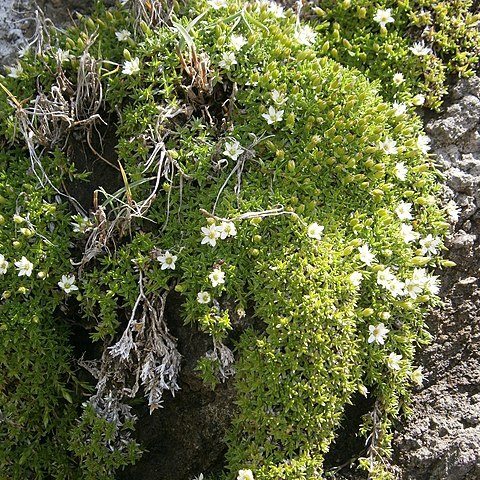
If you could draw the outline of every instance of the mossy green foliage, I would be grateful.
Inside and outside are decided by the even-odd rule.
[[[37,80],[47,92],[61,71],[75,91],[80,57],[86,49],[96,59],[105,97],[102,110],[113,125],[118,143],[117,154],[126,187],[100,197],[109,223],[118,222],[106,249],[77,274],[78,303],[93,338],[113,345],[126,327],[123,318],[135,309],[140,287],[151,301],[174,289],[183,295],[183,318],[212,336],[216,347],[230,343],[229,334],[246,311],[256,319],[235,344],[238,412],[228,438],[228,479],[241,469],[251,469],[257,479],[323,478],[323,455],[328,451],[345,408],[357,391],[377,397],[375,411],[365,421],[361,432],[370,437],[371,451],[360,463],[379,479],[384,477],[391,436],[391,424],[407,402],[412,381],[419,378],[413,360],[416,347],[429,338],[422,319],[428,307],[437,302],[436,278],[426,270],[440,266],[441,239],[448,227],[438,203],[438,175],[428,155],[420,121],[412,111],[395,109],[378,94],[379,83],[371,83],[357,70],[347,68],[318,52],[322,33],[313,34],[290,13],[279,17],[269,4],[230,3],[217,9],[198,0],[177,8],[168,25],[139,23],[124,9],[99,12],[56,37],[58,44],[38,55],[29,54],[18,79],[1,79],[18,102],[36,95]],[[43,233],[56,248],[44,253],[46,242],[36,235],[14,247],[18,232],[12,221],[17,198],[29,198],[36,178],[29,188],[19,185],[3,216],[10,229],[2,229],[2,252],[10,263],[20,255],[28,256],[36,267],[21,297],[17,292],[24,279],[11,267],[2,279],[13,295],[4,301],[5,316],[33,331],[43,325],[61,360],[57,374],[68,380],[68,332],[59,307],[66,301],[57,284],[62,274],[74,273],[68,252],[73,234],[64,205],[54,207],[59,227]],[[134,460],[137,448],[130,442],[122,453],[107,450],[119,433],[87,406],[69,448],[82,463],[76,474],[89,478],[110,478],[115,468]],[[209,355],[198,364],[210,383],[225,366],[222,355]],[[52,161],[48,173],[60,189],[62,177],[73,172],[71,164]],[[5,107],[2,122],[4,135],[23,143],[13,128],[13,109]],[[71,417],[55,410],[62,435],[71,430]],[[3,375],[15,377],[29,389],[24,365]],[[24,210],[34,216],[45,208],[40,200]],[[22,469],[17,453],[1,466]],[[18,163],[12,175],[23,176],[26,164]],[[172,269],[165,264],[167,252],[176,257]],[[40,267],[48,273],[44,280],[34,277]],[[36,433],[31,429],[12,451]],[[29,362],[48,361],[34,352]],[[58,48],[72,56],[60,62]],[[11,395],[1,398],[12,411]],[[228,234],[213,227],[236,227]],[[39,190],[34,198],[46,198],[47,190]],[[64,382],[56,397],[66,396]],[[77,247],[82,243],[82,232],[76,233]],[[99,228],[98,214],[89,227]],[[132,341],[145,324],[138,323]],[[44,419],[44,409],[33,418]],[[36,470],[49,472],[41,463]],[[48,328],[58,321],[58,331]],[[8,341],[8,328],[1,333]]]
[[[416,94],[425,95],[425,106],[438,109],[447,90],[448,75],[469,77],[474,73],[479,57],[480,34],[478,29],[479,13],[474,11],[474,2],[470,0],[397,0],[373,2],[366,0],[327,0],[320,2],[307,2],[305,15],[312,20],[316,30],[321,33],[321,51],[344,64],[359,68],[371,79],[380,79],[383,93],[389,98],[409,103]],[[388,9],[393,20],[383,25],[374,18],[378,11]],[[426,54],[414,55],[411,50],[417,42],[427,48]],[[393,76],[401,73],[405,80],[397,85]]]

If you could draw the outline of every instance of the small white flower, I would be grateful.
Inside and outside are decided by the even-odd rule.
[[[21,64],[19,63],[18,62],[16,66],[9,67],[9,71],[8,76],[12,78],[19,78],[23,72],[23,68]]]
[[[385,288],[389,288],[390,283],[396,280],[396,276],[391,272],[390,267],[378,271],[377,274],[377,283]]]
[[[284,110],[276,110],[273,106],[269,106],[268,113],[262,114],[262,117],[266,120],[269,125],[272,124],[279,122],[283,119]]]
[[[361,272],[352,272],[354,273],[350,274],[349,279],[353,286],[358,287],[361,285],[361,282],[363,278],[363,276]]]
[[[369,327],[369,331],[370,335],[368,339],[368,343],[372,343],[374,342],[380,345],[384,345],[385,341],[385,337],[389,332],[389,331],[385,326],[383,323],[380,323],[376,325],[370,325]]]
[[[373,19],[375,21],[381,25],[379,26],[381,26],[385,27],[387,23],[391,23],[394,22],[394,18],[391,14],[391,9],[378,9]]]
[[[30,277],[32,273],[33,267],[33,263],[31,263],[25,256],[21,256],[23,257],[18,261],[14,263],[18,271],[18,276],[26,276]]]
[[[240,155],[244,152],[244,149],[237,140],[236,141],[235,139],[230,142],[226,142],[225,145],[225,149],[223,153],[226,156],[230,158],[235,161],[237,160]]]
[[[412,277],[411,279],[406,279],[405,284],[405,291],[408,296],[414,300],[423,292],[423,283],[420,282],[416,279]]]
[[[314,44],[317,34],[309,25],[303,25],[296,29],[294,37],[299,44],[308,46]]]
[[[204,236],[201,242],[201,244],[205,244],[207,243],[214,247],[216,246],[216,242],[220,235],[218,228],[215,224],[213,224],[206,227],[202,227],[201,230]]]
[[[220,238],[222,240],[228,237],[235,237],[237,233],[237,231],[234,223],[229,221],[223,221],[220,226],[217,227],[217,231],[219,232]]]
[[[62,64],[69,61],[75,56],[71,54],[69,50],[63,50],[59,48],[56,52],[56,59],[59,64]]]
[[[311,238],[318,240],[321,240],[324,229],[324,226],[322,226],[315,222],[316,223],[313,223],[308,226],[307,235]]]
[[[235,34],[231,36],[230,40],[230,44],[233,50],[238,51],[239,51],[248,43],[246,39],[243,35],[237,35]]]
[[[424,284],[424,289],[427,293],[432,295],[436,295],[439,293],[440,289],[440,284],[439,277],[437,276],[431,275],[427,275]]]
[[[425,378],[425,376],[423,373],[423,367],[418,367],[418,368],[412,371],[410,375],[410,377],[413,382],[414,383],[419,386],[423,386],[423,382]]]
[[[271,93],[271,97],[273,101],[276,105],[281,105],[285,103],[286,101],[286,99],[283,93],[282,93],[276,89],[274,89]]]
[[[58,282],[58,286],[66,293],[68,294],[74,291],[78,290],[78,288],[75,284],[75,276],[71,275],[67,277],[66,275],[62,275],[61,281]]]
[[[222,59],[219,63],[219,66],[224,69],[229,70],[235,65],[237,64],[237,60],[236,60],[234,52],[223,52],[222,55]]]
[[[157,260],[161,263],[161,270],[163,270],[170,269],[175,270],[175,263],[177,259],[177,255],[172,255],[168,250],[164,252],[166,253],[160,254],[162,255],[157,256]]]
[[[399,180],[404,181],[406,180],[407,172],[408,174],[408,169],[405,165],[404,162],[398,162],[395,166],[395,175]]]
[[[455,223],[458,222],[460,213],[461,213],[461,210],[455,202],[456,201],[450,200],[447,204],[445,208],[446,212],[449,217],[451,221]]]
[[[420,237],[418,233],[414,231],[412,226],[408,224],[402,223],[400,227],[400,232],[399,232],[401,237],[404,241],[407,244],[416,240]]]
[[[399,296],[404,296],[405,294],[405,289],[404,291],[405,283],[401,281],[397,280],[399,279],[394,279],[388,286],[388,290],[390,294],[391,294],[393,298],[397,298]]]
[[[369,246],[366,244],[359,247],[358,246],[358,250],[360,254],[360,260],[367,265],[370,266],[373,260],[374,262],[375,258],[375,255],[370,251]]]
[[[420,241],[422,255],[429,254],[436,255],[438,252],[438,248],[441,243],[441,239],[438,237],[433,237],[430,233],[429,235],[421,240]]]
[[[396,73],[393,75],[393,79],[392,79],[395,86],[400,86],[405,80],[404,75],[401,73]]]
[[[285,12],[282,6],[277,3],[273,1],[270,1],[268,5],[267,10],[276,18],[285,18]]]
[[[397,216],[400,220],[411,220],[413,217],[411,212],[412,204],[407,202],[403,202],[399,204],[395,210],[395,212]]]
[[[396,146],[396,141],[388,137],[383,141],[379,141],[379,147],[385,154],[390,155],[394,155],[398,153],[398,149]]]
[[[139,72],[140,70],[140,61],[138,57],[135,57],[133,60],[129,61],[125,61],[123,65],[122,73],[128,75],[133,75]]]
[[[206,304],[210,303],[211,299],[210,295],[209,293],[205,291],[202,291],[197,294],[197,302],[201,304]]]
[[[80,215],[76,215],[71,217],[73,218],[71,219],[77,220],[77,222],[72,222],[71,224],[73,228],[73,232],[77,233],[81,233],[83,234],[90,230],[91,229],[93,225],[91,221],[86,217],[84,217]]]
[[[390,312],[384,311],[385,312],[381,312],[380,315],[379,315],[382,320],[386,320],[385,321],[390,319],[391,317],[391,316]]]
[[[408,49],[415,55],[418,56],[424,56],[432,53],[432,49],[424,44],[423,40],[422,42],[415,42],[413,46]]]
[[[403,115],[407,112],[407,105],[403,103],[395,102],[392,105],[392,107],[394,111],[394,115],[398,117],[402,116]]]
[[[208,0],[208,4],[214,9],[217,10],[221,8],[227,8],[228,6],[227,0]]]
[[[396,354],[393,352],[388,356],[387,361],[387,366],[392,370],[396,370],[396,371],[400,370],[400,366],[399,363],[402,358],[402,354]]]
[[[422,153],[426,155],[430,151],[431,147],[430,146],[431,140],[428,136],[424,135],[420,135],[417,139],[417,146],[422,152]]]
[[[425,102],[426,99],[425,95],[421,94],[416,94],[412,99],[412,104],[415,106],[422,106]]]
[[[210,273],[208,277],[210,280],[213,287],[217,287],[217,286],[225,283],[225,272],[223,272],[220,268],[216,268]]]
[[[254,480],[254,478],[252,470],[248,469],[244,470],[239,470],[237,478],[237,480]]]
[[[115,37],[116,35],[117,40],[122,42],[127,41],[131,38],[131,32],[130,32],[127,30],[123,29],[123,30],[115,32]]]
[[[0,274],[4,275],[7,271],[9,264],[6,260],[3,254],[0,254]]]

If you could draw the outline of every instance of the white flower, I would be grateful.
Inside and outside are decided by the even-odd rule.
[[[408,224],[402,223],[400,227],[400,231],[399,233],[401,237],[404,241],[407,244],[418,239],[419,238],[419,234],[418,233],[414,231],[412,226]]]
[[[389,292],[394,298],[405,295],[405,289],[404,291],[405,283],[401,281],[400,282],[397,278],[389,284],[388,289]]]
[[[68,278],[66,275],[62,275],[61,281],[58,282],[58,286],[66,293],[68,294],[74,291],[78,290],[78,288],[75,284],[75,276],[71,274]]]
[[[223,221],[220,226],[217,227],[217,231],[219,232],[220,237],[222,240],[228,237],[235,237],[237,233],[236,228],[234,223],[229,221]]]
[[[395,175],[399,180],[404,181],[406,180],[407,172],[408,174],[408,169],[405,165],[404,162],[398,162],[395,166]]]
[[[393,79],[392,79],[395,86],[398,86],[404,83],[405,79],[403,74],[401,73],[396,73],[393,75]]]
[[[416,94],[412,99],[412,104],[415,106],[421,106],[425,103],[426,97],[425,99],[425,95],[421,94]]]
[[[378,9],[373,19],[375,21],[381,25],[379,26],[381,26],[385,27],[387,23],[391,23],[394,22],[394,18],[391,14],[391,9]]]
[[[220,268],[216,268],[210,273],[208,277],[210,280],[213,287],[217,287],[217,286],[225,283],[225,272],[223,272]]]
[[[269,106],[268,114],[262,114],[262,117],[265,118],[268,124],[271,124],[279,122],[283,119],[283,116],[284,110],[276,110],[273,106]]]
[[[423,367],[418,367],[418,368],[412,371],[410,375],[411,380],[416,384],[421,387],[425,378],[425,376],[423,373]]]
[[[419,281],[415,278],[413,277],[410,279],[406,279],[405,284],[405,291],[407,295],[409,295],[414,301],[423,291],[423,283]]]
[[[421,240],[420,241],[422,255],[429,254],[436,255],[438,252],[438,248],[441,243],[441,239],[438,237],[433,237],[430,233],[429,235]]]
[[[456,223],[459,219],[459,215],[461,212],[461,210],[453,200],[450,200],[447,204],[445,208],[447,214],[452,222]]]
[[[413,46],[409,48],[412,53],[417,56],[424,56],[429,54],[432,53],[432,49],[424,44],[423,40],[422,42],[415,42]]]
[[[168,250],[163,254],[157,256],[157,260],[161,263],[161,270],[163,270],[170,269],[175,270],[175,263],[177,259],[177,255],[172,255]]]
[[[93,226],[90,220],[86,217],[84,217],[80,215],[76,215],[71,218],[78,221],[70,223],[73,227],[73,232],[78,233],[86,233]]]
[[[138,57],[135,57],[133,60],[129,61],[125,61],[123,65],[122,73],[128,75],[132,75],[138,73],[140,70],[140,61]]]
[[[431,140],[428,136],[424,135],[420,135],[417,139],[417,144],[418,148],[422,151],[423,154],[428,154],[431,148],[429,144],[430,144]]]
[[[396,146],[396,141],[392,139],[387,137],[384,141],[380,141],[379,144],[379,148],[384,151],[385,154],[390,155],[394,155],[398,153],[398,150]]]
[[[274,89],[271,93],[271,97],[274,103],[278,105],[281,105],[285,103],[286,101],[286,99],[283,93],[280,92],[276,89]]]
[[[387,335],[389,331],[382,322],[376,325],[377,326],[371,325],[369,327],[369,331],[370,335],[368,339],[368,343],[372,343],[374,342],[380,345],[384,345],[385,340],[385,336]]]
[[[210,295],[209,293],[205,291],[202,291],[197,294],[197,302],[201,304],[206,304],[210,303],[211,299]]]
[[[3,254],[0,254],[0,274],[4,275],[7,271],[9,264],[6,260]]]
[[[387,359],[387,363],[388,367],[392,370],[400,370],[400,366],[399,363],[402,358],[402,354],[396,354],[393,352],[390,354]]]
[[[237,64],[237,61],[233,52],[223,52],[222,55],[222,59],[219,63],[219,66],[227,70],[230,70],[232,66]]]
[[[394,111],[394,115],[398,117],[406,113],[407,111],[407,105],[403,103],[395,102],[392,105],[392,107]]]
[[[299,27],[295,32],[294,37],[299,44],[308,46],[314,44],[317,34],[309,25],[305,25]]]
[[[247,42],[246,38],[242,35],[237,35],[235,34],[231,36],[230,40],[230,44],[233,50],[237,51],[241,50],[243,46],[247,44]]]
[[[391,317],[391,316],[390,312],[389,312],[383,311],[385,312],[381,312],[380,315],[379,315],[382,320],[386,320],[385,321],[390,319]]]
[[[267,9],[274,17],[279,18],[285,18],[285,12],[282,6],[277,3],[273,1],[270,1],[268,6]]]
[[[378,271],[377,274],[377,284],[378,284],[388,289],[391,282],[396,281],[396,276],[391,272],[390,267]]]
[[[375,255],[370,251],[369,246],[366,244],[359,247],[358,250],[360,254],[360,260],[367,265],[370,266],[373,260],[374,262],[375,258]]]
[[[217,10],[221,8],[225,8],[229,6],[228,5],[227,0],[208,0],[208,4],[214,9]]]
[[[245,469],[247,470],[239,470],[237,478],[237,480],[254,480],[253,472],[249,469]]]
[[[17,65],[13,67],[9,67],[9,71],[8,76],[12,78],[19,78],[23,72],[23,68],[21,64],[19,63],[17,63]]]
[[[26,276],[30,277],[32,273],[33,267],[33,263],[31,263],[25,256],[21,256],[23,257],[18,261],[14,263],[18,271],[18,276]]]
[[[413,217],[411,213],[412,203],[403,202],[399,204],[395,210],[395,212],[397,216],[400,220],[411,220]]]
[[[131,32],[130,32],[127,30],[123,29],[123,30],[115,32],[115,35],[118,41],[124,42],[129,40],[131,36]]]
[[[404,295],[404,288],[405,284],[397,279],[397,277],[390,271],[390,267],[388,267],[383,270],[377,271],[377,284],[382,286],[389,291],[394,298]]]
[[[216,246],[216,242],[220,235],[218,228],[215,224],[213,224],[206,227],[202,227],[201,230],[204,236],[201,242],[201,244],[205,244],[207,243],[214,247]]]
[[[56,52],[56,57],[58,64],[62,64],[69,61],[75,56],[71,54],[69,50],[63,50],[59,48]]]
[[[325,227],[317,224],[319,223],[313,223],[308,226],[307,235],[311,238],[318,240],[321,240],[324,228]]]
[[[225,143],[225,149],[223,153],[225,156],[229,157],[233,160],[236,161],[240,155],[245,151],[238,141],[234,139],[233,141]]]
[[[363,278],[363,276],[361,272],[352,272],[354,273],[350,274],[349,279],[353,286],[357,287],[361,285],[361,282]]]

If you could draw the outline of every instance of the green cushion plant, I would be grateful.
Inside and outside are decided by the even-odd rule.
[[[322,54],[322,34],[272,4],[198,0],[172,5],[138,0],[108,11],[101,4],[94,15],[59,33],[39,24],[37,43],[1,82],[4,92],[0,117],[3,148],[1,259],[3,301],[1,305],[2,413],[8,412],[10,421],[2,424],[2,438],[11,438],[0,450],[0,467],[12,476],[48,477],[54,467],[58,478],[113,478],[116,469],[134,461],[140,452],[130,433],[134,420],[128,402],[143,391],[151,411],[160,408],[164,391],[176,392],[181,358],[163,315],[174,291],[182,297],[182,318],[212,336],[212,347],[198,363],[199,374],[212,385],[234,375],[238,408],[228,439],[226,479],[253,474],[258,479],[323,478],[323,460],[334,439],[345,408],[359,393],[375,399],[374,410],[364,418],[362,429],[369,447],[359,464],[375,478],[387,478],[392,422],[407,409],[411,385],[422,381],[421,368],[414,365],[415,348],[430,339],[423,318],[430,305],[438,305],[438,282],[431,269],[449,264],[439,258],[448,224],[439,202],[438,174],[430,157],[428,143],[412,107],[389,103],[363,74]],[[97,363],[80,361],[98,380],[86,403],[86,388],[76,377],[70,338],[74,322],[89,331],[92,340],[104,346]],[[89,168],[74,163],[72,148],[82,137],[94,157],[121,182],[100,183]],[[70,194],[89,181],[98,186],[90,211]],[[31,424],[16,435],[23,415],[16,404],[30,405],[34,394],[44,399],[28,412]],[[94,144],[98,129],[115,141],[115,156]],[[38,452],[38,460],[25,462],[32,449]],[[32,264],[13,266],[23,255]],[[49,348],[46,355],[34,346],[40,342]],[[238,342],[232,341],[232,330],[241,332]]]

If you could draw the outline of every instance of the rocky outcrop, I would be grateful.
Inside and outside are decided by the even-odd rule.
[[[434,339],[432,344],[420,354],[418,362],[423,365],[428,375],[423,387],[414,396],[412,417],[401,427],[395,439],[395,462],[399,478],[419,480],[474,480],[480,477],[480,251],[480,79],[476,77],[467,80],[462,80],[453,89],[449,99],[450,105],[444,112],[427,122],[426,130],[432,139],[433,150],[444,173],[448,196],[454,199],[461,210],[449,241],[447,256],[458,265],[440,273],[442,278],[442,297],[445,303],[444,307],[432,312],[429,319],[430,330]]]

